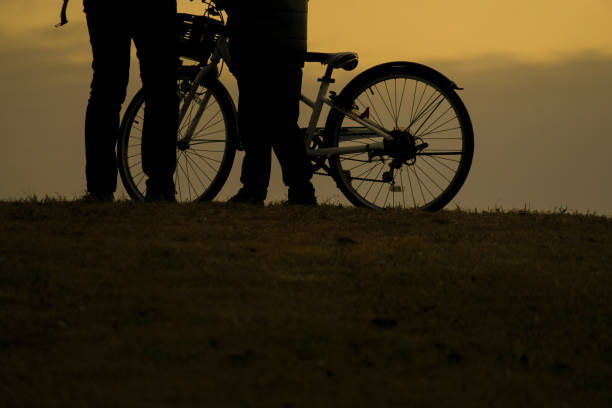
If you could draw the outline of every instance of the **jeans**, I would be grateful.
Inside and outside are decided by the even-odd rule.
[[[176,0],[84,0],[84,4],[93,56],[93,77],[85,124],[86,170],[88,192],[103,193],[114,192],[117,184],[117,165],[115,148],[119,132],[119,115],[125,98],[129,75],[131,40],[136,45],[145,97],[145,108],[142,147],[143,172],[148,176],[147,187],[160,192],[174,191],[173,176],[176,166],[176,138],[178,122],[177,69],[175,18],[176,14]]]
[[[273,150],[279,161],[282,170],[283,182],[291,189],[312,189],[310,182],[313,172],[307,155],[303,136],[297,124],[299,116],[299,100],[301,92],[303,61],[279,60],[267,66],[263,66],[252,60],[249,64],[240,62],[247,60],[233,54],[231,59],[235,63],[232,69],[238,81],[239,93],[238,119],[240,132],[245,144],[245,157],[242,165],[241,182],[248,190],[266,193],[269,183],[271,167],[271,154]]]

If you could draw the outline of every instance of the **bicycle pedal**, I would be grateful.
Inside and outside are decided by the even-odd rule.
[[[397,185],[390,185],[389,187],[389,191],[395,193],[400,193],[404,192],[404,190],[403,186]]]

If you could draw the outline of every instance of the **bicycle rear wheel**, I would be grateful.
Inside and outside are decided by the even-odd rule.
[[[375,67],[359,75],[343,90],[336,100],[338,104],[365,116],[392,135],[394,140],[385,144],[383,150],[332,156],[329,161],[331,174],[348,200],[355,205],[376,208],[398,207],[403,208],[417,208],[435,211],[444,207],[452,200],[465,182],[471,166],[474,148],[474,141],[472,124],[467,110],[455,91],[456,86],[440,73],[422,65],[411,63],[390,63]],[[348,147],[383,142],[382,137],[333,109],[326,122],[325,147]]]
[[[206,78],[199,87],[195,97],[178,129],[176,150],[177,158],[177,166],[174,178],[177,201],[188,202],[212,200],[222,188],[229,175],[235,156],[237,133],[237,122],[235,109],[231,97],[221,83],[215,78]],[[117,150],[119,170],[124,187],[132,200],[143,201],[146,193],[146,176],[143,172],[141,146],[145,104],[143,91],[141,89],[130,103],[123,118]],[[193,74],[189,71],[181,71],[178,86],[182,109],[184,96],[192,86]],[[185,136],[188,128],[197,120],[197,125],[191,139],[187,140]],[[207,103],[203,112],[198,121],[197,112],[203,103]]]

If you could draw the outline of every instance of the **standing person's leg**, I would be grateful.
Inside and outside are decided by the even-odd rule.
[[[316,204],[314,189],[310,181],[313,174],[311,164],[306,152],[303,136],[297,123],[299,118],[299,104],[302,82],[302,62],[294,62],[278,67],[276,77],[281,86],[274,93],[275,104],[273,109],[276,124],[272,135],[272,146],[281,166],[284,184],[289,187],[289,201],[301,204]]]
[[[265,79],[268,74],[256,71],[255,67],[250,67],[244,64],[240,64],[241,55],[232,55],[233,60],[238,66],[234,66],[233,74],[237,77],[239,92],[239,99],[238,116],[239,130],[245,146],[245,156],[242,164],[241,179],[243,187],[238,194],[229,200],[233,202],[263,203],[266,197],[270,178],[272,150],[269,129],[275,126],[275,117],[274,110],[269,101],[270,97],[268,88]]]
[[[134,16],[134,38],[140,63],[141,77],[145,94],[145,111],[142,146],[143,170],[148,177],[147,184],[147,198],[153,200],[174,200],[175,190],[173,176],[176,169],[176,148],[178,121],[178,96],[177,92],[178,62],[176,47],[176,17],[177,7],[176,0],[163,0],[149,1],[139,0],[135,2],[140,5],[141,14]]]
[[[97,199],[111,200],[117,184],[117,167],[115,147],[119,131],[119,117],[121,106],[125,99],[129,73],[131,40],[122,11],[114,8],[102,1],[84,0],[84,4],[93,56],[93,76],[85,123],[86,170],[87,188],[88,192]]]

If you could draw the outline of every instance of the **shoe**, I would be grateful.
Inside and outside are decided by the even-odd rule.
[[[161,202],[176,203],[175,193],[175,187],[173,182],[168,182],[164,184],[156,184],[151,182],[151,178],[146,181],[146,187],[145,202],[153,203],[156,202]]]
[[[176,203],[176,198],[174,194],[166,193],[152,192],[148,190],[147,190],[144,201],[150,203],[164,202],[171,203]]]
[[[228,202],[233,203],[245,204],[258,205],[264,205],[264,201],[267,194],[267,190],[263,190],[249,189],[243,186],[238,192],[238,193],[229,199]]]
[[[86,203],[110,203],[114,201],[114,192],[87,192],[85,196],[82,197],[79,201]]]
[[[290,187],[288,193],[288,199],[287,204],[292,205],[314,206],[318,205],[315,194],[314,188],[310,182],[302,186],[296,187]]]

